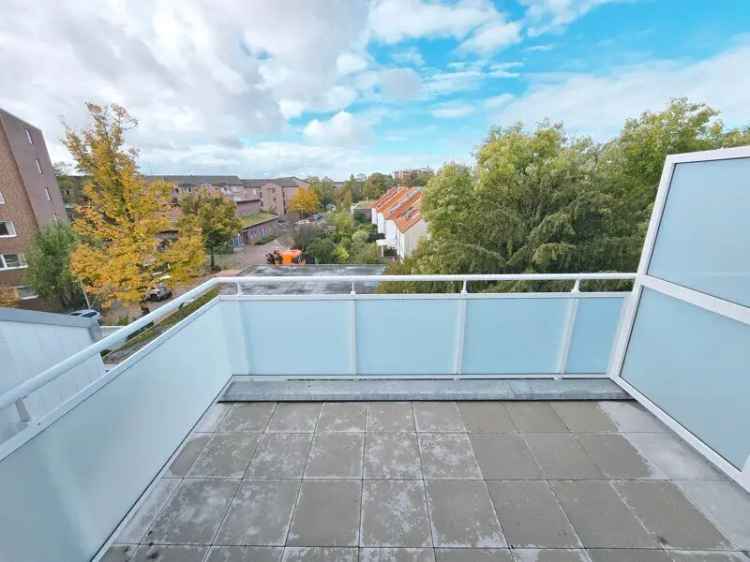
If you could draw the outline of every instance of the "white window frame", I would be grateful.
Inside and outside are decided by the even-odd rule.
[[[8,229],[9,233],[7,234],[0,234],[0,238],[10,238],[15,237],[17,236],[17,232],[15,228],[15,226],[13,222],[9,220],[0,220],[0,224],[4,223],[8,225]]]
[[[48,188],[45,187],[44,189],[47,201],[51,201],[51,195]]]
[[[15,289],[18,300],[30,300],[39,298],[39,295],[34,292],[30,295],[26,296],[22,296],[21,289],[27,288],[33,291],[32,287],[28,285],[22,285],[20,286],[16,286]]]
[[[0,271],[15,270],[20,269],[24,269],[28,267],[25,257],[24,253],[17,253],[15,254],[9,253],[5,254],[0,254]],[[8,266],[6,258],[7,255],[13,255],[17,257],[19,264],[18,266]]]
[[[28,143],[29,144],[33,145],[33,138],[31,134],[31,131],[27,128],[25,128],[25,132]]]
[[[42,175],[43,175],[41,164],[38,158],[36,159],[35,160],[35,164],[39,174]]]
[[[2,193],[2,191],[0,191],[0,205],[4,205],[5,203],[5,199]]]

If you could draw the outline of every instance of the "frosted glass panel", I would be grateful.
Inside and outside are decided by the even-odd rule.
[[[624,378],[668,414],[740,470],[750,452],[750,422],[747,399],[750,394],[750,329],[745,325],[651,290],[644,289],[622,373]]]
[[[676,165],[649,270],[650,275],[744,305],[750,305],[750,230],[747,226],[750,215],[750,158],[728,160],[684,163]]]
[[[624,297],[615,297],[611,298],[579,298],[571,346],[568,357],[566,372],[570,374],[599,374],[607,372],[610,356],[618,330],[621,309],[624,301]]]
[[[456,328],[458,301],[442,299],[407,299],[401,300],[363,300],[357,302],[358,371],[363,374],[453,374],[457,337]]]

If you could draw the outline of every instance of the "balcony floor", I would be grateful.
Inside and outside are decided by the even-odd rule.
[[[750,498],[634,402],[495,402],[220,403],[212,406],[128,523],[119,531],[104,561],[219,562],[301,561],[420,562],[437,561],[574,562],[699,562],[748,561],[750,545]]]

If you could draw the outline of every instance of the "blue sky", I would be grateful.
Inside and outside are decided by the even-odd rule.
[[[92,11],[85,2],[66,2],[28,19],[24,1],[10,0],[0,25],[0,106],[42,127],[55,160],[70,159],[60,141],[63,121],[77,128],[85,123],[84,101],[117,102],[127,107],[141,122],[128,138],[141,149],[141,167],[147,173],[227,173],[250,177],[325,175],[338,179],[350,174],[439,165],[450,160],[471,163],[472,154],[492,126],[506,126],[519,121],[531,126],[545,118],[564,122],[569,131],[603,141],[617,133],[626,118],[663,107],[671,97],[682,96],[712,104],[733,127],[750,123],[750,8],[741,9],[743,1],[667,0],[300,0],[216,2],[205,0],[102,0],[101,10]]]

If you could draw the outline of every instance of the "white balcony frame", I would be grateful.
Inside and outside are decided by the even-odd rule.
[[[632,292],[631,298],[625,303],[622,327],[616,340],[609,375],[611,379],[687,442],[702,455],[750,492],[750,457],[745,461],[743,469],[739,470],[663,410],[621,376],[639,305],[644,287],[750,326],[750,308],[683,286],[649,275],[648,270],[652,258],[675,169],[678,164],[685,163],[750,158],[750,146],[673,155],[666,158]]]

